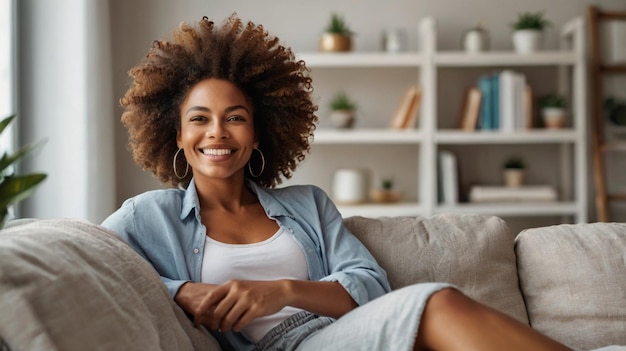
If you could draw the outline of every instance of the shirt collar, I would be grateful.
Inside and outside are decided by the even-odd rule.
[[[196,216],[199,217],[199,198],[198,200],[194,179],[192,178],[185,192],[182,209],[180,215],[180,219],[183,220],[188,217],[193,210],[195,210]]]
[[[259,200],[266,213],[270,217],[275,217],[282,216],[293,217],[285,208],[280,201],[275,197],[273,193],[262,187],[250,180],[246,180],[246,184],[257,197]],[[194,179],[192,178],[185,192],[182,209],[180,216],[181,220],[186,218],[195,210],[196,217],[198,217],[200,212],[200,207]]]

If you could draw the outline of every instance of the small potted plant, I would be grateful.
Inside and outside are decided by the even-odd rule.
[[[545,128],[561,128],[565,125],[567,103],[565,97],[559,94],[549,94],[544,96],[539,99],[538,104],[540,108],[541,114],[544,124]]]
[[[342,16],[335,13],[331,14],[330,21],[320,39],[319,47],[321,51],[332,52],[341,52],[350,51],[352,48],[352,39],[353,33]]]
[[[524,184],[525,174],[525,164],[522,158],[518,157],[509,157],[504,163],[503,168],[503,172],[504,182],[507,187],[518,187]]]
[[[540,50],[542,41],[543,30],[552,24],[545,18],[543,12],[526,12],[518,14],[517,21],[512,24],[514,30],[513,37],[513,43],[515,51],[519,53],[531,53]]]
[[[338,92],[333,98],[330,102],[331,113],[330,116],[331,121],[335,127],[340,128],[351,128],[355,120],[355,115],[356,105],[348,96],[345,92]]]
[[[614,125],[621,126],[626,126],[626,100],[618,98],[612,96],[607,98],[606,97],[603,107],[606,116]]]
[[[370,197],[372,201],[379,203],[391,203],[399,201],[401,198],[401,194],[393,190],[394,184],[393,179],[389,178],[384,178],[381,182],[381,188],[375,188],[370,191]]]

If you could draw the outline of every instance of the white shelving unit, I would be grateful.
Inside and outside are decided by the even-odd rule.
[[[405,215],[410,216],[428,216],[436,213],[453,212],[477,213],[507,216],[562,216],[566,221],[587,222],[586,122],[587,118],[586,93],[586,63],[583,19],[577,17],[565,24],[561,31],[561,50],[523,54],[493,51],[476,54],[461,52],[438,51],[436,47],[437,28],[434,19],[426,18],[419,24],[421,52],[405,53],[359,52],[339,53],[302,53],[297,56],[311,68],[315,86],[316,73],[326,70],[370,69],[375,70],[407,69],[415,73],[415,81],[422,89],[422,100],[418,127],[413,130],[401,131],[378,127],[372,128],[367,126],[346,130],[317,128],[313,145],[313,153],[327,153],[307,166],[315,171],[315,162],[324,163],[341,153],[344,147],[374,147],[378,150],[395,147],[411,147],[413,160],[417,164],[416,176],[404,182],[414,182],[415,194],[409,194],[406,201],[393,204],[369,204],[338,207],[344,216],[359,215],[369,217]],[[557,130],[534,129],[511,132],[489,131],[464,132],[447,127],[443,120],[454,118],[438,112],[438,106],[447,102],[437,94],[439,73],[441,69],[464,70],[486,70],[508,68],[518,69],[546,67],[557,72],[556,90],[572,97],[569,127]],[[444,206],[437,203],[437,151],[443,148],[460,147],[498,148],[504,146],[513,146],[520,149],[544,145],[557,149],[559,176],[554,185],[559,190],[560,201],[552,203],[520,203],[486,204],[460,203],[453,206]],[[369,154],[365,151],[359,156],[362,165],[369,165]],[[330,173],[314,175],[323,179],[333,177]],[[374,85],[359,86],[359,89],[377,89]],[[320,182],[323,189],[331,193],[327,183]],[[449,101],[460,106],[462,101]],[[334,79],[332,73],[324,79]],[[398,159],[403,164],[407,159]]]

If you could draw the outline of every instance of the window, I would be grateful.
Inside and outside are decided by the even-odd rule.
[[[15,113],[15,77],[16,73],[15,60],[15,25],[14,21],[15,7],[15,0],[0,0],[0,120]],[[3,153],[11,149],[14,141],[14,132],[13,125],[16,123],[12,123],[9,130],[5,130],[0,137],[0,149]]]

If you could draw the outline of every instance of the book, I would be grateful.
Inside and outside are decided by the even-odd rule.
[[[534,116],[535,107],[534,104],[534,96],[533,91],[530,85],[526,84],[525,88],[524,101],[523,103],[525,107],[524,114],[524,128],[531,129],[535,127]]]
[[[490,78],[491,90],[491,101],[492,105],[491,110],[492,111],[491,118],[492,129],[496,130],[500,129],[499,117],[500,109],[499,104],[500,106],[499,93],[500,89],[499,84],[499,78],[497,74],[493,74]]]
[[[463,103],[459,120],[459,129],[467,131],[472,131],[477,129],[477,125],[480,108],[482,97],[481,90],[476,87],[470,87],[466,92]]]
[[[421,90],[418,86],[415,91],[414,97],[412,101],[406,117],[405,122],[403,125],[403,129],[412,129],[416,127],[420,108],[421,104],[421,100],[422,94]]]
[[[494,76],[488,75],[479,78],[478,85],[482,95],[482,103],[480,109],[480,125],[482,130],[490,130],[497,129],[497,125],[496,122],[498,113],[496,109],[498,106],[497,100],[499,99],[495,82]]]
[[[500,129],[501,131],[510,132],[515,129],[516,113],[516,73],[510,70],[504,70],[498,75],[500,88],[499,93],[499,107]]]
[[[472,202],[528,202],[550,202],[558,200],[556,191],[553,187],[545,185],[531,185],[529,186],[512,187],[502,186],[472,186],[470,190],[469,201]]]
[[[417,114],[421,100],[421,90],[416,86],[411,86],[406,90],[401,99],[397,109],[390,123],[390,128],[395,129],[402,129],[414,127],[417,118]]]
[[[459,194],[458,177],[458,168],[456,156],[455,154],[449,151],[442,150],[438,152],[438,157],[439,179],[438,184],[439,198],[439,202],[446,205],[454,205],[458,203]]]

